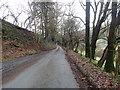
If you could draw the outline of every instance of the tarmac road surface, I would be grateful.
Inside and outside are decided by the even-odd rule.
[[[37,54],[25,57],[22,57],[21,60],[20,60],[16,60],[17,64],[16,66],[18,66],[23,65],[21,63],[31,62],[30,61],[30,59],[32,64],[28,63],[31,65],[29,67],[21,71],[21,73],[18,69],[19,74],[15,74],[14,69],[12,73],[13,74],[6,73],[5,71],[9,69],[7,67],[13,66],[15,67],[14,63],[11,64],[10,63],[4,64],[3,65],[3,82],[5,82],[2,87],[5,88],[79,88],[79,87],[75,79],[69,64],[66,59],[65,55],[65,51],[59,46],[57,46],[57,48],[50,51],[41,55]],[[7,80],[5,79],[9,77],[10,80]],[[28,64],[24,65],[22,66],[28,66],[26,65]],[[17,71],[17,67],[15,68]],[[15,62],[16,61],[14,60],[13,62]],[[5,69],[6,67],[6,70],[4,70]],[[36,59],[37,57],[37,61]],[[20,61],[22,62],[20,63]],[[15,78],[12,78],[13,77]],[[10,79],[11,78],[13,79]]]

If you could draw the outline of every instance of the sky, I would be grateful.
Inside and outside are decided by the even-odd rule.
[[[0,6],[4,4],[5,2],[7,6],[8,5],[10,9],[14,14],[15,12],[15,15],[18,15],[18,12],[22,11],[20,9],[20,7],[23,11],[24,10],[24,6],[27,10],[27,5],[26,1],[28,0],[0,0]],[[20,15],[19,19],[21,22],[24,21],[25,18],[27,18],[27,15],[25,14],[21,15]],[[5,9],[6,8],[2,8],[2,10],[0,10],[0,17],[2,17],[3,13],[3,12]],[[12,18],[9,18],[8,21],[11,22],[13,21]],[[6,13],[8,13],[6,9],[5,14]]]
[[[20,10],[21,9],[24,11],[26,11],[28,8],[27,4],[28,0],[0,0],[0,6],[5,3],[7,3],[8,4],[10,9],[11,9],[14,14],[15,12],[15,15],[18,15],[18,12],[22,11]],[[84,20],[82,21],[85,21],[85,12],[80,5],[79,0],[74,0],[74,4],[73,7],[75,11],[75,15],[78,17],[80,17]],[[22,13],[18,19],[18,20],[20,23],[24,22],[28,15],[24,13]],[[67,4],[71,2],[73,2],[73,0],[53,0],[59,2],[60,3]],[[3,13],[3,11],[6,9],[2,8],[0,11],[0,19],[2,17]],[[12,23],[13,22],[13,18],[11,18],[9,17],[7,21],[11,22]],[[93,19],[93,13],[89,14],[91,15],[91,23]],[[38,2],[39,1],[46,1],[44,0],[34,0]],[[85,5],[85,0],[83,0],[83,1]],[[8,13],[6,10],[5,13]],[[50,0],[45,0],[48,1]],[[90,1],[92,2],[93,0]],[[17,8],[21,8],[19,9]]]
[[[18,7],[23,7],[21,8],[25,7],[27,10],[27,1],[29,0],[0,0],[0,6],[3,4],[7,2],[7,3],[12,11],[12,12],[16,13],[17,16],[17,12],[20,11],[19,9],[17,10]],[[81,16],[81,18],[84,18],[84,12],[85,14],[84,9],[83,11],[81,7],[80,9],[80,5],[78,1],[80,0],[75,0],[74,7],[76,11],[76,16]],[[71,2],[74,0],[54,0],[59,2],[60,1],[62,3],[66,4]],[[27,17],[25,14],[23,16],[22,14],[20,18],[19,16],[20,21],[25,21],[23,20]],[[3,13],[3,9],[4,10],[3,8],[0,13],[0,17],[2,17]],[[13,20],[9,18],[8,22],[9,21],[11,21]],[[34,0],[37,1],[41,1],[39,0]],[[42,0],[42,1],[43,1],[44,0]],[[49,0],[47,0],[47,1],[48,1]],[[23,10],[24,10],[24,9],[23,8]],[[7,14],[7,11],[6,12]]]

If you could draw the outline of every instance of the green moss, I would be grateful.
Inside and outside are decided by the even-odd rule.
[[[104,68],[100,68],[97,64],[97,61],[92,59],[90,60],[91,59],[84,57],[86,56],[81,56],[81,54],[80,53],[76,53],[77,57],[78,56],[83,60],[87,60],[88,61],[90,65],[99,70],[104,70]]]
[[[114,78],[114,82],[113,80],[112,85],[116,85],[120,83],[120,75],[119,75],[115,77]]]
[[[5,59],[1,59],[3,60],[1,61],[0,62],[5,62],[13,60],[15,58],[9,58]]]

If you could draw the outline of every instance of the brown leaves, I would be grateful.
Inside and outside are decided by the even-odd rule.
[[[92,67],[94,66],[90,64],[87,60],[83,59],[82,59],[79,57],[73,52],[68,51],[67,54],[67,55],[70,59],[69,58],[69,62],[74,63],[76,63],[71,66],[73,67],[74,66],[75,68],[75,64],[79,69],[81,73],[82,72],[84,75],[88,76],[88,77],[92,83],[93,84],[97,85],[98,88],[118,88],[120,85],[114,84],[113,85],[114,80],[111,75],[112,74],[109,74],[105,72],[94,67]],[[87,78],[83,77],[82,76],[81,81],[85,81],[86,79]],[[80,79],[79,74],[77,78],[78,79]],[[77,71],[78,73],[78,71],[74,69],[75,73]]]
[[[106,85],[111,86],[112,86],[112,83],[109,83]]]

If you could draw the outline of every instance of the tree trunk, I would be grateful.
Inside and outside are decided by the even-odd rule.
[[[43,20],[43,15],[41,15],[41,23],[42,35],[44,38],[44,31]]]
[[[101,67],[102,67],[106,59],[107,52],[108,50],[108,45],[105,49],[101,58],[98,62],[98,66]]]
[[[120,58],[119,60],[120,54],[120,46],[118,46],[117,57],[116,62],[116,66],[115,73],[117,76],[120,71],[119,69],[120,65]]]
[[[89,58],[90,58],[90,39],[89,41],[90,37],[90,1],[88,0],[86,0],[86,27],[85,40],[85,52],[86,52],[85,56]]]
[[[100,31],[101,25],[103,21],[101,21],[103,20],[99,21],[93,31],[93,33],[91,43],[91,57],[93,60],[95,56],[96,44],[98,37]]]
[[[76,45],[75,52],[78,53],[79,42],[77,42]]]
[[[110,72],[108,73],[114,72],[114,61],[115,49],[116,37],[115,39],[116,25],[116,20],[117,6],[117,2],[113,2],[115,1],[113,0],[112,5],[112,19],[110,27],[109,35],[108,40],[108,50],[106,58],[105,68],[104,68],[106,72]]]
[[[120,75],[120,46],[118,46],[118,60],[117,58],[118,62],[118,72]]]
[[[105,8],[103,12],[103,16],[99,19],[98,20],[96,25],[94,29],[93,27],[93,31],[91,43],[91,57],[93,60],[95,56],[96,44],[99,34],[102,23],[105,21],[106,17],[106,13],[107,13],[110,2],[108,1],[106,4]],[[102,8],[102,7],[101,6],[101,8]]]
[[[47,25],[48,27],[47,23],[48,24],[47,20],[47,16],[45,14],[45,39],[49,38],[48,37],[48,30]]]
[[[45,39],[49,38],[48,37],[49,32],[48,31],[48,9],[47,11],[48,7],[47,9],[47,3],[45,1],[44,6],[44,21],[45,33]]]

